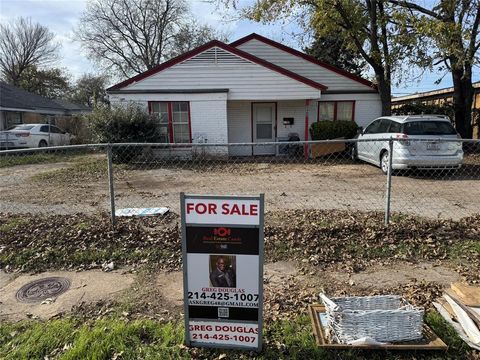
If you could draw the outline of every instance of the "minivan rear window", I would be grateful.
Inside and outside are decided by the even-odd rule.
[[[444,121],[411,121],[413,122],[408,122],[403,125],[403,133],[410,135],[455,135],[456,131],[452,124],[448,122]]]

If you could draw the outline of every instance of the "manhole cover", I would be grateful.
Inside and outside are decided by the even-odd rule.
[[[67,278],[57,277],[50,277],[33,281],[23,286],[17,291],[16,296],[17,300],[23,302],[37,302],[42,301],[48,298],[56,297],[68,290],[70,286],[70,282]]]

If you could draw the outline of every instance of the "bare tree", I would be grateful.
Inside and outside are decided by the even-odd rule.
[[[7,24],[0,24],[0,70],[3,80],[14,85],[18,85],[22,75],[26,70],[32,67],[40,67],[53,63],[58,57],[59,44],[54,43],[54,34],[48,28],[37,23],[32,23],[31,19],[27,18],[19,18]]]
[[[76,32],[77,38],[81,41],[89,56],[99,64],[104,70],[114,72],[124,77],[143,72],[176,55],[188,43],[196,44],[211,40],[216,34],[214,30],[204,31],[193,31],[192,26],[203,28],[194,21],[185,0],[91,0],[83,14]],[[189,34],[194,37],[186,40],[180,35],[185,33],[188,28]]]

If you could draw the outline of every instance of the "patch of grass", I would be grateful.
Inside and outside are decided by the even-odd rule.
[[[451,258],[456,259],[461,258],[470,253],[476,255],[480,255],[480,240],[465,240],[465,241],[453,244],[446,248]]]
[[[33,359],[54,358],[69,360],[78,359],[111,359],[117,356],[122,359],[173,358],[189,358],[187,351],[180,346],[183,342],[183,328],[177,324],[171,323],[163,324],[149,320],[143,320],[127,321],[114,318],[104,319],[83,323],[71,318],[43,322],[35,322],[31,321],[14,324],[1,323],[0,328],[0,352],[5,360],[12,359]]]
[[[0,224],[0,233],[3,232],[5,233],[10,231],[28,222],[24,217],[14,217],[7,219],[5,222]]]
[[[5,360],[10,359],[41,359],[53,353],[56,349],[60,349],[64,346],[73,342],[77,332],[74,320],[65,319],[67,320],[53,320],[45,324],[38,322],[23,322],[15,324],[7,324],[3,323],[0,327],[0,352]]]
[[[41,172],[32,176],[33,181],[43,182],[47,181],[56,183],[61,182],[66,182],[91,179],[105,179],[107,176],[107,163],[106,159],[100,158],[88,158],[83,157],[76,160],[73,165],[65,168]]]
[[[426,314],[425,321],[437,335],[439,335],[442,339],[449,347],[447,354],[449,358],[461,359],[465,359],[469,358],[469,353],[471,350],[466,343],[462,341],[460,337],[457,334],[453,327],[448,324],[437,311],[432,310]]]
[[[68,161],[72,159],[72,155],[53,153],[33,153],[29,154],[12,154],[0,156],[0,168],[10,167],[14,166],[35,164],[52,163],[60,162],[64,161]]]
[[[14,268],[19,268],[25,270],[30,270],[27,265],[28,261],[33,259],[37,254],[35,250],[30,249],[26,249],[21,252],[17,253],[10,252],[8,253],[0,253],[0,266],[2,267],[8,265]]]
[[[286,359],[438,359],[467,359],[470,350],[436,312],[429,312],[426,317],[426,321],[436,333],[440,335],[449,346],[448,352],[389,352],[377,350],[330,350],[319,348],[315,343],[309,318],[305,315],[289,320],[266,322],[264,332],[264,346],[262,352],[258,354],[239,350],[189,349],[184,347],[183,321],[162,323],[151,320],[126,320],[116,316],[83,322],[73,317],[42,322],[34,321],[25,321],[17,323],[0,323],[0,352],[5,360],[14,359],[33,359],[54,358],[63,360],[84,359],[111,359],[116,357],[123,359],[167,359],[218,358],[220,354],[226,354],[228,359],[248,359],[255,355],[257,359],[271,360]]]
[[[75,227],[75,228],[83,231],[89,229],[91,225],[88,221],[81,221],[73,226]]]

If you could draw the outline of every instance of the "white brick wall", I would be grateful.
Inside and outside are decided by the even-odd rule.
[[[148,112],[148,101],[188,101],[190,104],[190,110],[192,134],[192,143],[228,143],[227,114],[227,93],[221,93],[182,94],[147,94],[114,94],[110,95],[110,100],[112,105],[127,104],[131,102],[137,103]],[[209,146],[207,151],[216,155],[223,155],[228,153],[228,147],[222,147],[210,148]]]
[[[306,110],[305,101],[282,101],[278,103],[277,135],[277,137],[287,137],[289,133],[298,133],[300,140],[305,140],[305,120]],[[309,125],[317,120],[317,108],[316,101],[310,101],[310,105],[308,107]],[[290,118],[294,118],[294,123],[292,126],[288,125],[288,126],[283,125],[283,117]],[[310,140],[310,136],[307,140]]]
[[[208,101],[190,101],[190,107],[192,134],[192,143],[228,143],[227,112],[227,104],[226,100],[212,100]],[[218,147],[216,148],[208,148],[212,153],[212,149],[215,154],[224,154],[228,153],[228,147]]]

